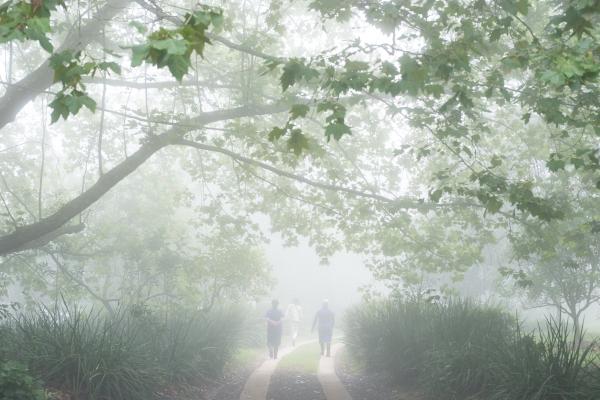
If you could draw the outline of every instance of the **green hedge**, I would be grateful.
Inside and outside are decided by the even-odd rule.
[[[4,335],[1,343],[4,348],[3,357],[18,361],[28,366],[32,374],[42,380],[47,386],[71,393],[77,398],[92,400],[147,400],[155,397],[156,393],[168,386],[184,382],[188,383],[218,376],[236,348],[243,321],[242,312],[232,308],[215,311],[209,314],[187,311],[180,311],[164,315],[134,308],[123,308],[111,315],[103,311],[86,310],[81,308],[61,306],[51,309],[40,307],[35,311],[15,317],[3,327]]]
[[[482,305],[466,300],[452,300],[442,304],[419,303],[385,300],[361,305],[351,310],[346,318],[346,340],[352,355],[369,369],[388,373],[399,383],[416,385],[432,399],[541,400],[584,400],[600,399],[600,371],[597,354],[593,354],[594,343],[584,343],[582,334],[575,337],[566,323],[549,319],[534,332],[524,333],[516,319],[497,307]]]

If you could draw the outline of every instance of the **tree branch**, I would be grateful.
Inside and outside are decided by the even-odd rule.
[[[0,237],[0,255],[4,255],[27,248],[32,248],[32,243],[49,236],[53,238],[57,236],[53,233],[97,201],[105,194],[134,171],[154,154],[163,148],[175,143],[186,133],[202,125],[214,122],[244,117],[276,113],[288,110],[288,106],[284,104],[249,107],[241,107],[204,113],[186,122],[195,128],[174,127],[157,136],[149,136],[144,143],[136,152],[108,171],[97,180],[95,184],[61,207],[53,214],[34,223],[18,227],[14,232]]]
[[[89,84],[104,84],[108,86],[123,87],[138,89],[163,89],[174,88],[184,86],[199,86],[211,89],[237,89],[238,86],[230,84],[221,84],[212,82],[191,80],[183,80],[182,82],[172,81],[157,81],[141,82],[113,79],[106,79],[98,77],[93,78],[89,77],[85,77],[82,82]]]
[[[18,226],[17,222],[12,213],[4,197],[0,191],[0,199],[2,202],[4,207],[7,214],[10,218],[12,222],[15,227]]]
[[[45,103],[43,100],[42,105],[41,115],[42,129],[41,157],[40,172],[38,190],[38,220],[42,219],[43,215],[43,185],[45,168],[46,148],[46,137],[47,133],[46,122]]]
[[[215,146],[183,139],[177,139],[174,144],[192,147],[201,150],[220,153],[247,165],[251,165],[284,177],[321,189],[329,191],[345,193],[357,197],[372,199],[381,202],[395,205],[400,208],[415,209],[431,209],[433,205],[420,202],[412,198],[405,197],[405,198],[394,199],[374,193],[365,192],[355,189],[325,183],[312,180],[300,175],[279,169],[263,162],[252,159],[226,149]]]
[[[16,83],[8,87],[5,93],[0,100],[0,129],[14,120],[19,111],[30,101],[34,99],[38,94],[47,89],[52,85],[53,72],[49,65],[49,61],[47,60],[38,67],[38,68]],[[54,51],[57,53],[68,49],[77,50],[82,49],[90,43],[98,38],[100,31],[104,25],[118,14],[131,0],[108,0],[107,4],[83,27],[79,28],[73,28],[61,46]]]
[[[106,299],[95,292],[90,286],[86,284],[83,280],[76,277],[68,270],[65,265],[60,262],[54,253],[49,251],[45,251],[52,259],[59,270],[74,282],[83,288],[94,298],[101,302],[104,307],[110,314],[114,314],[114,310],[110,302],[118,301],[118,299]]]
[[[4,176],[0,170],[0,179],[2,182],[4,186],[6,191],[13,196],[16,201],[22,206],[33,219],[34,220],[36,219],[36,215],[35,215],[24,201],[11,189],[10,188]]]
[[[69,234],[73,234],[81,232],[85,229],[85,224],[81,223],[74,225],[66,225],[59,228],[30,242],[25,244],[21,247],[14,251],[21,251],[39,248],[44,246],[59,237]]]
[[[218,35],[210,33],[206,33],[206,36],[212,41],[220,43],[231,49],[235,50],[266,60],[279,60],[280,58],[262,52],[257,50],[231,41]],[[156,15],[159,19],[163,19],[172,22],[177,25],[179,25],[183,22],[176,16],[171,15],[167,13],[152,0],[135,0],[139,5]]]

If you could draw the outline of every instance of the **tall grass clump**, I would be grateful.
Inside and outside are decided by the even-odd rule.
[[[432,399],[546,400],[588,400],[600,398],[600,373],[597,354],[593,353],[594,343],[586,343],[581,332],[575,335],[568,324],[560,320],[548,319],[533,332],[524,332],[518,321],[498,307],[478,304],[468,300],[454,299],[441,304],[393,300],[375,301],[358,306],[349,312],[346,319],[346,341],[353,356],[370,370],[388,373],[399,383],[416,385]]]
[[[189,383],[219,374],[235,348],[240,327],[243,319],[236,309],[223,309],[209,314],[187,311],[180,311],[166,315],[124,307],[112,313],[63,305],[51,308],[41,307],[13,318],[8,325],[12,338],[7,356],[26,365],[34,376],[38,377],[49,387],[70,393],[74,398],[90,400],[141,400],[152,399],[157,392],[171,385],[184,382]]]

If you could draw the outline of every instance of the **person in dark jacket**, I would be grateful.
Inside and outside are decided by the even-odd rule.
[[[318,325],[319,341],[321,348],[321,355],[331,356],[331,344],[335,319],[334,313],[329,308],[329,304],[328,300],[324,300],[321,309],[316,313],[312,328],[313,332]]]
[[[267,342],[270,358],[277,359],[279,347],[281,343],[283,328],[283,312],[278,308],[279,304],[278,300],[272,300],[272,308],[269,309],[266,314],[267,326]]]

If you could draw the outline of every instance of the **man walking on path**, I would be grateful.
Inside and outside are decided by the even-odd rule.
[[[267,324],[267,346],[268,344],[270,358],[277,359],[279,347],[281,343],[282,334],[283,312],[278,308],[279,304],[278,300],[272,300],[272,308],[268,310],[266,314]]]
[[[321,356],[325,355],[325,350],[327,358],[331,356],[331,344],[335,319],[334,313],[329,308],[328,300],[324,300],[321,309],[316,313],[312,328],[312,332],[318,325],[319,341],[321,348]]]
[[[286,310],[285,319],[290,321],[291,332],[292,342],[292,346],[296,346],[295,345],[299,332],[300,325],[303,315],[302,308],[300,305],[299,301],[296,297]]]

